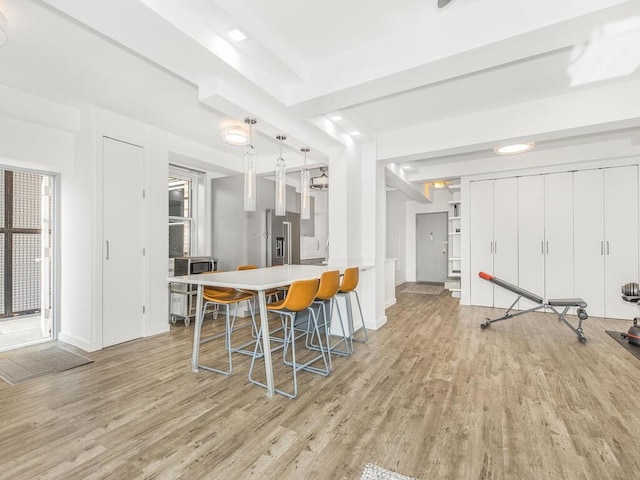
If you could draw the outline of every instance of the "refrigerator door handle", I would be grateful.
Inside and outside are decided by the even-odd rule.
[[[286,264],[291,265],[292,263],[292,253],[291,244],[292,246],[291,222],[286,222],[286,220],[283,224],[285,236],[286,240],[285,239],[286,259]]]

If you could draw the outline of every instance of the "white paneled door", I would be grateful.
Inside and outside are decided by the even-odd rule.
[[[142,337],[144,332],[144,229],[143,164],[144,152],[143,148],[113,139],[104,137],[103,142],[103,290],[102,327],[103,347],[109,346]]]
[[[548,299],[574,297],[573,232],[574,209],[573,204],[573,172],[544,175],[545,193],[544,210],[545,222],[544,226],[545,280],[544,297]],[[538,294],[543,295],[540,290]]]
[[[604,187],[602,170],[587,170],[574,172],[574,263],[574,286],[575,296],[584,299],[588,305],[587,310],[591,316],[604,317]]]
[[[494,243],[493,247],[494,259],[494,276],[516,285],[518,281],[518,185],[517,178],[494,180],[493,219],[493,231]],[[494,287],[494,307],[508,308],[517,298],[512,292],[500,287]]]
[[[542,297],[544,290],[544,177],[540,175],[522,177],[518,179],[518,272],[519,279],[517,285]],[[536,306],[535,302],[522,298],[519,303],[519,308],[524,310]]]
[[[609,318],[632,319],[639,314],[637,307],[621,300],[621,286],[627,283],[639,281],[638,272],[638,173],[637,166],[604,169],[604,229],[605,237],[604,241],[605,259],[605,316]]]
[[[478,277],[480,270],[493,275],[493,180],[470,182],[470,203],[469,207],[470,227],[470,298],[472,305],[486,306],[493,307],[493,285],[489,282]]]

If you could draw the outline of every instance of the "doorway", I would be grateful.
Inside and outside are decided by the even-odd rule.
[[[439,213],[428,213],[416,215],[416,281],[421,282],[444,283],[447,277],[448,271],[448,235],[447,226],[448,220],[446,211]]]
[[[53,233],[53,176],[30,172],[5,169],[0,166],[0,278],[0,350],[6,350],[54,339],[54,333],[52,301],[53,293],[52,273]]]

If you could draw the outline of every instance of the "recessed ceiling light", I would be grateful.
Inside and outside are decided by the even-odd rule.
[[[511,155],[523,153],[527,152],[531,150],[535,147],[535,142],[526,142],[528,143],[513,144],[494,148],[494,153],[498,155]]]
[[[233,28],[235,29],[230,30],[227,34],[231,39],[237,42],[239,42],[245,39],[246,39],[246,35],[241,31],[237,28]]]
[[[343,117],[341,115],[337,114],[336,115],[332,115],[330,118],[330,120],[335,121],[339,121],[343,119]]]
[[[351,131],[350,134],[352,136],[358,136],[360,135],[360,131]]]

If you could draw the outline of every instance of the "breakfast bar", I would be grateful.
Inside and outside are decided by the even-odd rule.
[[[326,270],[327,266],[301,265],[285,265],[281,266],[224,272],[212,274],[200,274],[172,277],[167,280],[171,282],[197,285],[197,297],[192,359],[192,368],[193,372],[198,372],[198,346],[200,342],[200,335],[202,318],[202,295],[204,286],[231,288],[256,291],[258,294],[261,326],[263,330],[263,347],[267,385],[267,397],[273,397],[275,392],[271,354],[269,325],[267,312],[265,291],[275,288],[287,286],[296,281],[317,278]]]

